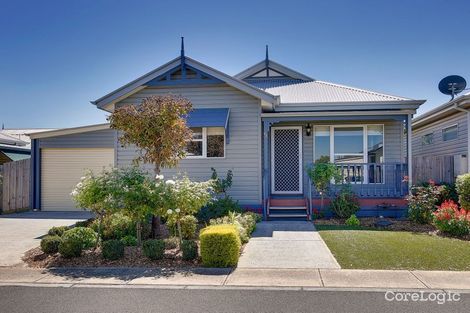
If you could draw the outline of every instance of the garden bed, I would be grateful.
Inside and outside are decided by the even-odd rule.
[[[406,231],[420,233],[436,233],[436,230],[434,226],[427,224],[419,224],[405,219],[387,218],[369,217],[367,218],[360,218],[360,228],[369,229],[377,229],[395,231]],[[317,219],[313,222],[316,226],[325,225],[341,226],[345,225],[346,219],[336,218],[331,218],[329,219]],[[388,226],[384,227],[377,227],[376,223],[380,221],[384,221],[392,223]]]
[[[137,267],[160,268],[180,268],[197,267],[202,266],[199,259],[191,261],[185,261],[181,259],[181,253],[176,249],[166,250],[164,259],[158,260],[151,260],[143,255],[141,248],[135,247],[125,247],[124,258],[114,261],[103,259],[100,248],[87,250],[83,251],[82,256],[68,259],[61,257],[59,253],[51,255],[43,253],[41,249],[38,247],[28,250],[24,255],[23,260],[29,267],[38,268],[63,267]]]

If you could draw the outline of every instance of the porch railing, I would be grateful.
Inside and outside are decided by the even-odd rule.
[[[350,184],[354,192],[360,197],[370,198],[391,197],[404,197],[408,192],[408,183],[405,178],[408,172],[408,165],[405,163],[347,163],[343,164],[337,164],[341,174],[342,180],[338,183],[334,183],[330,184],[329,192],[329,196],[335,195],[341,188],[344,184]],[[309,178],[309,194],[310,198],[315,197],[321,197]]]

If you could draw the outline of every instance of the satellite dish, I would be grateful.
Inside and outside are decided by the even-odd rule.
[[[463,77],[456,75],[451,75],[442,79],[439,83],[439,88],[440,92],[447,95],[451,95],[453,100],[455,95],[465,90],[466,86],[466,81]]]

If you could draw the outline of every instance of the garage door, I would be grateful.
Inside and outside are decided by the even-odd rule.
[[[71,192],[84,174],[88,168],[98,174],[103,168],[113,166],[114,162],[114,149],[105,148],[55,149],[50,148],[41,150],[41,209],[45,211],[71,211],[82,210],[75,207],[75,204],[70,195]]]

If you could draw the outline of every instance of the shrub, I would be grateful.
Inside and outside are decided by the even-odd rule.
[[[202,262],[204,266],[213,267],[222,267],[235,266],[238,262],[241,245],[240,239],[236,227],[233,225],[213,225],[203,229],[200,234],[200,245]]]
[[[331,210],[339,217],[343,218],[347,218],[356,213],[360,208],[357,196],[355,195],[350,186],[346,185],[347,186],[343,187],[336,197],[331,201]]]
[[[466,210],[470,210],[470,173],[466,173],[468,174],[459,175],[457,178],[456,183],[456,187],[459,199],[460,206],[464,209]]]
[[[143,252],[145,256],[152,260],[156,260],[163,259],[164,255],[165,247],[165,243],[163,240],[155,239],[151,239],[143,242]]]
[[[447,200],[452,200],[453,202],[458,203],[459,199],[455,184],[442,183],[441,185],[443,188],[440,194],[439,201],[438,199],[438,203],[442,203]]]
[[[448,234],[453,236],[462,237],[470,233],[470,211],[466,211],[464,208],[459,210],[458,205],[451,200],[443,202],[439,208],[433,214],[433,222],[436,227],[441,231]]]
[[[232,186],[233,173],[232,170],[228,170],[225,179],[221,178],[219,178],[216,169],[212,167],[211,169],[212,173],[211,178],[213,181],[213,188],[215,193],[220,194],[226,194],[227,190]]]
[[[56,235],[53,236],[49,235],[47,236],[46,236],[41,240],[40,245],[42,251],[47,254],[53,254],[58,252],[59,246],[62,241],[61,237]]]
[[[88,249],[93,247],[96,246],[97,234],[93,229],[84,227],[75,227],[69,230],[68,230],[64,233],[62,237],[64,241],[68,241],[72,240],[77,241],[81,244],[82,249]]]
[[[120,239],[124,246],[137,246],[138,244],[137,238],[133,236],[129,235],[126,236]]]
[[[180,223],[182,239],[188,239],[186,240],[192,239],[196,236],[195,235],[197,229],[197,225],[198,221],[197,218],[191,215],[185,215],[187,216],[183,216],[180,220]],[[174,236],[178,236],[178,233],[176,221],[173,219],[171,219],[167,221],[167,225],[169,229],[171,234]]]
[[[346,225],[351,226],[360,226],[360,221],[356,216],[355,214],[352,214],[345,222]]]
[[[253,214],[242,213],[238,218],[238,220],[242,227],[246,230],[248,235],[251,236],[252,232],[255,230],[256,226],[256,221],[255,216],[251,215]]]
[[[244,228],[241,222],[241,214],[233,212],[228,212],[230,213],[226,216],[215,219],[211,219],[210,221],[210,225],[225,225],[227,224],[235,226],[239,236],[242,243],[245,243],[249,241],[249,235],[252,233],[248,233],[248,230]]]
[[[256,223],[261,222],[262,220],[262,215],[251,211],[246,211],[242,214],[245,215],[249,215],[253,217]]]
[[[436,185],[433,181],[430,181],[428,185],[422,186],[413,186],[411,189],[411,195],[407,196],[408,204],[408,215],[409,219],[415,222],[423,224],[430,223],[432,220],[432,214],[436,209],[442,190],[443,191],[444,187]]]
[[[179,238],[177,237],[172,237],[164,239],[165,247],[165,249],[174,249],[178,248],[179,244]]]
[[[123,257],[124,255],[124,243],[120,240],[107,240],[109,241],[104,241],[102,244],[102,257],[108,260],[117,260]]]
[[[238,202],[229,196],[225,196],[225,197],[214,200],[204,207],[199,211],[197,216],[199,220],[208,221],[211,219],[226,216],[230,212],[234,212],[241,213],[242,209]]]
[[[83,249],[82,246],[82,242],[81,242],[75,238],[71,237],[69,238],[62,238],[62,242],[59,244],[58,251],[62,256],[62,257],[66,258],[79,257],[81,254]]]
[[[69,230],[69,227],[67,226],[55,226],[51,228],[50,228],[48,232],[48,235],[53,236],[57,236],[62,237],[64,233],[68,230]]]
[[[75,223],[75,227],[89,227],[91,225],[94,220],[95,219],[91,218],[83,221],[78,221]]]
[[[192,240],[183,240],[181,245],[182,255],[182,259],[185,260],[193,260],[197,258],[198,256],[198,247],[196,242]]]
[[[103,219],[102,225],[101,236],[104,240],[116,239],[120,239],[126,236],[132,236],[136,237],[136,222],[132,220],[132,218],[121,213],[116,213],[105,216]],[[150,226],[147,222],[142,225],[142,237],[147,239],[150,234]],[[97,219],[92,222],[90,227],[98,232],[99,227],[99,222]]]

